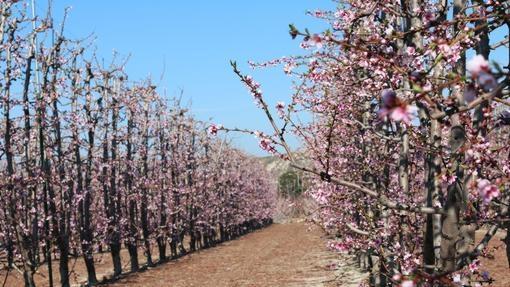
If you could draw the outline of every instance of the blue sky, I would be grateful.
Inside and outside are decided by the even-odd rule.
[[[248,60],[262,61],[285,56],[305,53],[299,46],[299,40],[292,40],[288,34],[288,24],[293,23],[298,27],[320,32],[326,25],[305,14],[310,10],[335,8],[335,2],[328,0],[277,0],[235,1],[231,0],[215,1],[198,0],[191,1],[155,0],[150,1],[114,0],[53,0],[54,20],[59,24],[65,7],[72,7],[66,23],[66,35],[71,38],[82,38],[92,33],[96,36],[95,45],[99,56],[110,59],[114,49],[121,55],[131,55],[126,69],[131,80],[142,79],[151,74],[161,90],[170,97],[179,95],[182,89],[185,102],[192,101],[192,110],[198,119],[216,122],[228,127],[236,127],[270,131],[262,111],[255,107],[251,96],[233,73],[228,60],[236,60],[244,71],[253,75],[261,84],[267,100],[273,106],[276,101],[289,99],[291,83],[281,68],[265,69],[252,71],[246,64]],[[258,147],[258,143],[252,135],[231,134],[234,144],[252,154],[265,155]],[[39,0],[37,10],[44,14],[46,0]]]
[[[285,56],[307,53],[299,48],[299,40],[292,40],[288,34],[288,24],[293,23],[300,29],[307,28],[319,32],[328,26],[307,15],[306,11],[335,8],[335,2],[328,0],[256,0],[248,1],[220,0],[216,1],[198,0],[193,1],[161,0],[136,1],[132,0],[53,0],[53,9],[56,23],[60,23],[65,7],[72,7],[66,25],[66,35],[71,38],[82,38],[93,33],[96,39],[97,54],[108,62],[114,50],[123,56],[132,55],[126,69],[131,80],[143,79],[150,75],[168,97],[179,96],[182,90],[185,103],[192,102],[192,111],[198,119],[222,124],[227,127],[235,127],[271,131],[262,111],[255,107],[251,96],[233,73],[229,64],[229,60],[236,60],[243,71],[253,75],[262,86],[266,99],[272,107],[279,100],[288,101],[291,90],[291,81],[280,68],[265,69],[252,71],[246,64],[248,60],[263,61]],[[267,155],[257,147],[258,141],[249,135],[229,134],[235,145],[255,155]],[[491,59],[501,63],[508,63],[507,49],[501,48],[491,54]],[[45,14],[47,0],[36,0],[38,13]],[[506,28],[500,28],[493,39],[501,39],[507,32]],[[297,143],[291,139],[292,146],[297,147]]]

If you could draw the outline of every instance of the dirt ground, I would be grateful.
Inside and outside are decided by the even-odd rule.
[[[359,273],[351,260],[343,261],[335,254],[326,249],[326,240],[322,237],[322,232],[316,227],[311,227],[301,222],[283,224],[276,224],[213,248],[201,251],[184,257],[176,261],[161,265],[145,272],[131,275],[109,286],[170,286],[174,287],[195,286],[306,286],[358,286],[365,275]]]
[[[139,273],[129,274],[121,280],[107,286],[115,287],[128,286],[169,286],[173,287],[196,286],[204,287],[243,286],[290,286],[331,287],[336,286],[355,287],[368,276],[358,270],[352,259],[329,251],[326,247],[327,239],[318,227],[298,221],[276,224],[209,249],[196,252]],[[503,240],[505,234],[499,232],[490,243],[490,258],[482,258],[481,270],[487,270],[496,281],[492,286],[503,287],[510,287],[510,278]],[[109,253],[95,255],[97,273],[100,280],[111,275],[111,258]],[[82,259],[71,260],[71,268],[74,272],[71,281],[75,287],[86,281]],[[5,286],[23,286],[20,273],[12,271],[7,278]],[[45,267],[41,267],[35,278],[38,286],[48,286]],[[130,258],[124,249],[122,255],[124,270],[128,269]],[[54,264],[55,282],[58,282],[58,266]],[[143,252],[139,252],[141,264],[145,263]],[[479,240],[483,235],[483,231],[476,234]],[[0,273],[2,281],[5,277],[5,271]]]
[[[358,271],[352,259],[340,257],[326,248],[326,239],[318,227],[299,221],[275,224],[244,236],[238,239],[220,244],[212,248],[189,254],[177,260],[168,262],[145,271],[127,275],[122,279],[106,286],[116,287],[127,286],[169,286],[173,287],[188,286],[212,287],[235,286],[294,286],[327,287],[338,286],[355,287],[367,276]],[[97,275],[98,279],[110,278],[112,273],[112,265],[110,253],[106,252],[94,256]],[[71,278],[71,286],[79,286],[86,282],[86,272],[82,258],[70,260]],[[5,279],[5,286],[14,287],[23,286],[23,279],[19,272],[12,270],[6,278],[5,270],[0,272],[0,287]],[[35,276],[36,286],[48,286],[47,266],[41,266]],[[129,269],[129,256],[126,250],[122,250],[121,254],[124,271]],[[53,270],[55,286],[59,286],[58,264],[54,261]],[[146,261],[143,252],[139,249],[139,261],[142,266]],[[153,249],[153,258],[157,261],[157,252]]]
[[[510,270],[507,258],[506,257],[506,246],[503,240],[506,235],[504,232],[498,232],[492,240],[490,241],[488,250],[489,256],[485,257],[481,257],[481,264],[480,271],[488,271],[490,276],[496,281],[490,286],[497,287],[510,287]],[[476,233],[478,242],[483,236],[486,233],[481,231]]]

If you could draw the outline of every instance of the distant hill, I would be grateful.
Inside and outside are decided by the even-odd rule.
[[[277,157],[273,156],[266,156],[264,157],[260,157],[259,159],[264,165],[267,171],[269,171],[273,176],[278,177],[290,169],[290,163],[289,161],[285,161]]]
[[[282,160],[280,158],[272,156],[267,156],[256,158],[264,165],[266,169],[274,178],[278,180],[278,184],[279,196],[276,202],[276,207],[273,219],[277,222],[292,222],[296,220],[302,220],[308,216],[309,216],[312,211],[318,209],[315,201],[308,196],[304,196],[303,191],[306,191],[312,178],[315,178],[315,176],[294,169],[290,166],[290,162]],[[300,179],[300,191],[298,196],[281,196],[282,179],[292,173],[297,174]],[[298,157],[299,164],[304,165],[311,165],[310,161],[303,159],[303,154],[293,154]],[[286,188],[284,184],[282,188]]]
[[[283,174],[292,169],[289,161],[285,161],[277,157],[273,156],[265,156],[257,158],[262,162],[268,172],[269,171],[272,175],[278,178]],[[294,155],[297,159],[298,163],[304,166],[310,165],[310,161],[303,158],[303,155],[299,153],[294,153]],[[299,175],[304,173],[298,171]]]

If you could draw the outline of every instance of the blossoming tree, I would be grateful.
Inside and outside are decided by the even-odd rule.
[[[508,99],[509,65],[496,58],[492,65],[488,60],[493,52],[499,55],[508,54],[509,2],[505,1],[452,0],[446,1],[407,0],[359,1],[341,0],[334,11],[317,10],[309,14],[331,24],[330,30],[314,34],[290,25],[290,36],[302,39],[301,46],[310,51],[309,55],[282,58],[252,66],[259,67],[283,65],[285,72],[294,78],[295,87],[290,104],[278,102],[273,110],[262,94],[260,86],[253,78],[242,73],[236,63],[232,63],[234,71],[249,90],[274,130],[274,134],[258,134],[261,148],[291,162],[294,167],[316,175],[317,180],[308,192],[321,206],[314,218],[339,238],[330,244],[337,250],[362,253],[372,272],[370,284],[380,286],[394,285],[411,286],[473,286],[491,282],[490,274],[481,271],[478,258],[499,229],[510,234],[508,222],[510,159],[509,130],[510,116]],[[298,163],[286,140],[288,132],[301,139],[307,156],[312,164],[308,166]],[[301,113],[312,114],[310,121],[299,121]],[[482,238],[475,238],[475,231],[484,232]],[[505,241],[510,247],[510,235]]]
[[[219,242],[231,239],[271,223],[273,204],[276,188],[260,163],[230,146],[227,142],[210,136],[204,123],[196,120],[176,101],[170,101],[159,94],[149,79],[137,82],[129,81],[122,61],[116,59],[110,66],[102,66],[93,53],[87,51],[87,41],[73,41],[64,36],[64,22],[56,29],[51,19],[28,17],[25,4],[16,1],[1,1],[0,6],[0,96],[0,251],[7,256],[0,257],[6,281],[16,271],[22,275],[25,286],[34,286],[43,279],[38,274],[44,272],[45,282],[54,287],[54,266],[58,266],[60,286],[69,286],[73,283],[71,259],[82,260],[87,272],[87,286],[98,283],[94,258],[97,252],[108,251],[112,257],[114,278],[124,272],[120,249],[125,247],[128,251],[130,271],[135,271],[200,248],[209,247]],[[145,256],[145,264],[140,264],[138,254],[141,250]],[[154,259],[154,249],[158,252],[159,261]]]

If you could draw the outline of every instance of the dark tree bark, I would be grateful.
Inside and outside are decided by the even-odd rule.
[[[128,204],[129,204],[128,210],[129,216],[129,234],[126,243],[130,258],[131,271],[134,272],[138,271],[139,267],[138,257],[137,242],[138,237],[137,232],[136,220],[137,208],[136,201],[133,197],[134,193],[133,193],[132,170],[131,165],[133,158],[132,144],[132,140],[134,124],[133,118],[134,114],[133,110],[130,107],[128,112],[127,135],[127,141],[126,145],[127,153],[127,162],[130,163],[126,166],[125,183],[126,181],[127,192],[129,196]]]
[[[60,191],[60,201],[61,203],[60,210],[57,211],[56,206],[53,200],[54,196],[50,196],[50,204],[53,214],[59,218],[53,218],[54,224],[54,228],[56,235],[58,249],[60,254],[59,265],[60,278],[61,286],[66,287],[70,286],[69,277],[69,268],[68,264],[69,258],[69,221],[71,216],[70,211],[72,196],[73,184],[71,180],[68,187],[62,186],[66,180],[62,142],[62,137],[58,103],[57,101],[58,97],[55,95],[52,103],[53,109],[52,119],[56,142],[57,160],[57,169],[60,180],[58,187]],[[52,80],[49,88],[50,94],[56,94],[57,79],[60,68],[59,59],[61,46],[65,40],[61,37],[59,37],[53,48],[53,52],[51,56]]]
[[[164,175],[162,179],[163,180],[162,187],[160,191],[160,207],[159,232],[157,237],[157,241],[159,254],[159,261],[163,262],[167,260],[166,249],[167,222],[166,203],[166,190],[167,192],[166,178]],[[159,150],[161,158],[162,166],[162,174],[166,175],[168,168],[167,152],[168,148],[168,144],[165,140],[164,127],[159,125]],[[161,123],[161,117],[159,117],[157,121]]]
[[[87,157],[85,171],[85,179],[83,188],[79,185],[78,189],[82,191],[83,195],[78,208],[80,224],[80,234],[82,254],[87,270],[87,281],[89,285],[95,285],[97,281],[96,273],[94,263],[92,246],[93,236],[90,224],[91,224],[91,217],[90,210],[92,198],[91,181],[92,183],[92,165],[94,158],[95,129],[99,118],[92,116],[92,105],[91,82],[93,76],[90,65],[87,62],[86,71],[87,74],[84,82],[86,93],[86,102],[84,106],[87,120],[89,127],[87,131],[88,140],[87,143]],[[81,168],[82,162],[80,158],[80,150],[78,142],[78,134],[75,134],[75,151],[76,163],[80,178],[78,180],[80,184],[81,181]]]
[[[13,181],[15,173],[14,166],[14,154],[12,148],[12,120],[10,115],[11,105],[11,87],[13,79],[12,76],[12,46],[6,49],[6,64],[3,77],[5,82],[2,90],[3,106],[3,110],[5,122],[4,145],[4,149],[7,165],[7,173],[8,179],[6,188],[9,208],[6,214],[6,223],[10,225],[7,242],[8,258],[8,265],[10,269],[14,264],[14,244],[13,239],[15,239],[21,254],[21,258],[23,265],[23,275],[26,286],[35,286],[32,272],[30,271],[28,250],[25,245],[24,235],[20,233],[17,227],[19,218],[17,210],[17,194],[14,181]],[[7,41],[10,43],[14,42],[15,34],[17,27],[17,22],[9,23],[6,31],[4,31],[6,22],[5,15],[8,11],[10,6],[6,6],[2,5],[0,26],[1,26],[0,44],[3,44],[4,38],[4,33],[7,33],[8,37]]]
[[[145,252],[147,260],[147,265],[152,266],[153,264],[150,246],[150,235],[148,223],[147,205],[148,201],[147,194],[148,190],[146,185],[144,184],[141,191],[142,192],[141,203],[141,221],[143,237]],[[144,108],[144,117],[145,121],[143,133],[143,150],[142,155],[143,169],[142,173],[144,176],[144,178],[149,178],[148,158],[149,148],[149,109],[148,102],[146,102]]]
[[[118,115],[117,103],[115,99],[115,94],[112,94],[111,105],[104,110],[101,105],[100,109],[103,116],[104,126],[103,153],[103,166],[101,178],[103,185],[103,196],[105,213],[108,218],[108,230],[107,234],[110,251],[112,257],[114,273],[114,277],[118,276],[122,273],[122,269],[120,253],[121,248],[120,243],[120,235],[118,229],[118,214],[116,211],[116,172],[117,140],[116,138]],[[108,101],[108,93],[110,77],[109,73],[105,73],[103,92],[103,99]],[[108,131],[111,123],[112,136],[111,149],[109,143]],[[109,108],[112,112],[111,120],[109,120]],[[110,174],[108,174],[108,165],[110,168]],[[109,154],[111,151],[111,159]]]

